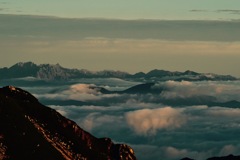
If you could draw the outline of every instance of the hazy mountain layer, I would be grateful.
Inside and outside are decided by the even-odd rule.
[[[81,78],[116,78],[146,81],[153,81],[151,82],[160,81],[172,80],[179,81],[185,80],[192,81],[213,80],[214,81],[219,80],[223,81],[228,80],[238,80],[234,77],[229,75],[221,75],[206,73],[199,73],[191,71],[179,72],[175,71],[175,72],[168,71],[155,69],[147,73],[140,72],[135,74],[130,74],[126,72],[107,70],[94,72],[83,69],[82,70],[65,68],[56,63],[56,65],[46,64],[37,65],[31,62],[24,63],[20,62],[8,68],[0,68],[0,75],[5,75],[0,77],[2,79],[31,77],[41,80],[51,81],[54,80],[70,80]]]

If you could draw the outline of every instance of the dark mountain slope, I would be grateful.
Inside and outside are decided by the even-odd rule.
[[[156,94],[160,94],[162,91],[162,89],[160,89],[154,88],[155,83],[143,83],[145,84],[140,84],[129,88],[123,91],[118,92],[120,93],[135,94],[145,94],[149,93]]]
[[[102,138],[100,139],[93,136],[79,127],[76,123],[60,115],[58,112],[39,103],[38,100],[29,93],[18,88],[8,86],[0,89],[0,159],[43,159],[48,160],[53,159],[82,160],[80,159],[93,160],[104,160],[108,159],[117,160],[135,160],[134,152],[130,147],[124,144],[115,144],[108,138]]]
[[[215,157],[209,158],[206,160],[240,160],[240,156],[228,155],[229,156],[219,157]]]

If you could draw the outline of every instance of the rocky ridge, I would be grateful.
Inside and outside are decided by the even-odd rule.
[[[126,160],[136,160],[133,149],[125,144],[114,144],[110,138],[97,138],[82,129],[74,122],[64,117],[54,110],[39,103],[37,99],[28,92],[12,86],[7,86],[0,89],[0,159],[36,159],[81,160]]]

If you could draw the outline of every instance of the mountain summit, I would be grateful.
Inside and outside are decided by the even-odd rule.
[[[19,78],[29,77],[33,77],[39,80],[49,81],[58,80],[64,80],[84,78],[114,78],[129,79],[135,81],[140,81],[138,80],[147,81],[151,81],[151,82],[171,80],[180,81],[185,80],[190,81],[213,80],[213,81],[218,80],[224,81],[233,80],[239,80],[233,76],[227,75],[220,75],[208,73],[199,73],[188,70],[184,72],[180,72],[174,71],[176,72],[155,69],[146,73],[140,72],[135,74],[131,74],[126,72],[109,70],[98,71],[94,72],[83,69],[79,70],[80,69],[71,69],[65,68],[58,64],[53,65],[51,64],[43,64],[37,65],[31,62],[20,62],[16,64],[9,68],[0,68],[0,79]]]
[[[0,159],[42,159],[48,160],[52,159],[63,160],[136,160],[133,149],[125,144],[114,144],[110,138],[97,138],[82,129],[74,122],[64,117],[54,110],[39,103],[37,99],[28,92],[12,86],[7,86],[0,89]]]

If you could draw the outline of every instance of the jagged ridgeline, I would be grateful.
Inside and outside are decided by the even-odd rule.
[[[147,73],[139,72],[134,74],[130,74],[126,72],[118,71],[107,70],[101,71],[97,71],[95,72],[84,69],[78,70],[80,69],[70,69],[62,67],[58,64],[54,65],[48,64],[43,64],[37,65],[31,62],[24,63],[20,62],[8,68],[0,68],[0,79],[20,78],[25,77],[33,77],[40,80],[45,80],[49,81],[54,80],[65,80],[83,78],[116,78],[136,80],[141,80],[162,81],[171,80],[180,81],[185,80],[189,81],[212,80],[238,80],[234,77],[229,75],[220,75],[209,73],[199,73],[192,71],[186,70],[188,71],[182,72],[174,71],[174,72],[162,70],[155,69]]]
[[[37,99],[28,92],[12,86],[9,86],[0,88],[0,160],[7,159],[12,160],[16,159],[47,160],[111,160],[136,160],[133,149],[125,144],[114,144],[110,138],[97,138],[82,129],[74,122],[64,117],[54,110],[41,104]]]

